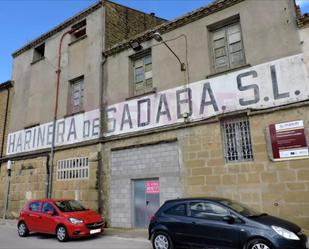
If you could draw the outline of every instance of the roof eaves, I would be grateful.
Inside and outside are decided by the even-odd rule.
[[[54,28],[38,37],[27,44],[21,48],[12,53],[12,57],[14,58],[26,51],[38,45],[46,40],[55,34],[61,31],[77,21],[84,18],[102,6],[102,2],[100,1],[82,11],[58,25]]]
[[[9,80],[7,81],[6,81],[2,83],[0,83],[0,91],[4,89],[6,89],[12,87],[13,87],[13,81]]]
[[[200,19],[204,17],[234,5],[241,2],[246,0],[224,0],[219,2],[215,2],[205,7],[202,7],[194,11],[188,13],[180,17],[170,21],[162,24],[154,28],[148,30],[122,42],[117,44],[103,52],[103,55],[107,57],[114,54],[122,51],[126,49],[130,48],[130,43],[133,41],[137,41],[141,43],[151,39],[153,34],[156,32],[160,32],[162,34],[166,33],[180,27]]]

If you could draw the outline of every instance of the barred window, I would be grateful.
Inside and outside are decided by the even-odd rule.
[[[69,180],[84,179],[88,179],[89,175],[89,163],[88,158],[83,157],[85,158],[72,158],[64,160],[60,160],[58,161],[57,170],[57,180]]]
[[[227,163],[232,162],[252,161],[253,159],[252,143],[251,142],[250,126],[248,118],[239,118],[237,119],[233,119],[225,120],[221,122],[221,127],[224,145],[224,156]]]

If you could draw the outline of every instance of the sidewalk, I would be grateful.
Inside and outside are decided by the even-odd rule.
[[[133,238],[148,239],[148,233],[147,229],[139,229],[113,228],[105,228],[104,234],[108,236],[120,237],[125,238]],[[8,219],[4,221],[1,218],[0,220],[0,225],[6,226],[17,227],[17,220]]]

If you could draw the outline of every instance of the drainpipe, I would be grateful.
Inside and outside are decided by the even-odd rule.
[[[98,155],[98,207],[98,212],[102,215],[104,210],[103,199],[103,177],[104,173],[102,159],[103,161],[102,151],[103,149],[102,142],[104,134],[105,120],[105,109],[106,101],[104,95],[105,90],[104,77],[104,66],[106,62],[106,57],[102,54],[103,58],[101,64],[101,76],[100,83],[101,81],[100,88],[100,139]]]
[[[51,198],[52,196],[52,190],[53,170],[54,153],[55,147],[55,136],[57,117],[58,108],[59,88],[60,83],[61,65],[61,55],[62,43],[65,36],[74,32],[77,29],[72,29],[70,30],[65,32],[61,37],[58,50],[58,65],[56,73],[57,73],[56,90],[56,97],[54,110],[53,129],[52,142],[51,147],[49,164],[48,177],[47,198]]]

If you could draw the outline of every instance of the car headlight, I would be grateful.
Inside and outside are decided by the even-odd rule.
[[[294,233],[288,230],[281,227],[275,226],[271,226],[273,230],[281,236],[287,239],[294,240],[300,240],[298,236]]]
[[[83,220],[78,219],[74,218],[68,218],[69,221],[73,224],[78,224],[83,223]]]

